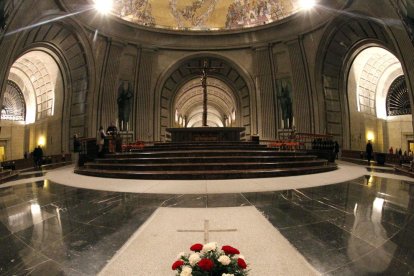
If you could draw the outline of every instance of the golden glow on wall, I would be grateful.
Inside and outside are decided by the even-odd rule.
[[[367,140],[370,141],[374,141],[375,136],[374,132],[370,131],[367,131],[366,136]]]
[[[45,136],[40,136],[38,139],[38,145],[41,145],[39,146],[44,147],[46,144],[46,140]]]
[[[5,147],[4,146],[0,146],[0,161],[3,162],[4,161],[5,153]]]

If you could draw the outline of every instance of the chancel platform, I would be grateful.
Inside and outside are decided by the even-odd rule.
[[[171,133],[171,142],[216,142],[229,141],[236,142],[241,140],[242,133],[245,131],[245,128],[239,127],[196,127],[192,128],[167,128],[167,132]]]
[[[309,174],[331,171],[337,168],[336,164],[318,158],[303,151],[282,151],[252,142],[224,141],[220,142],[182,142],[160,143],[128,152],[113,154],[108,154],[103,158],[98,158],[93,162],[88,162],[83,166],[76,169],[75,173],[92,176],[119,178],[148,179],[221,179],[255,178]]]

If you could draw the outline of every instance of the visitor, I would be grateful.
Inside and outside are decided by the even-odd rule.
[[[35,168],[40,168],[42,164],[43,158],[43,151],[40,145],[38,147],[34,149],[33,153],[34,165]]]
[[[400,156],[402,156],[402,149],[400,147],[398,154]]]
[[[335,155],[335,159],[338,159],[339,153],[339,148],[340,148],[338,143],[339,142],[335,141],[334,148]]]
[[[371,140],[368,140],[368,142],[366,146],[366,154],[368,162],[368,166],[369,165],[371,164],[371,160],[373,156],[373,147],[371,143]]]
[[[108,145],[109,147],[109,153],[115,153],[116,142],[116,138],[118,131],[117,126],[116,128],[115,122],[111,122],[111,123],[108,127],[106,132],[109,137],[110,137]]]
[[[96,143],[98,146],[98,157],[103,157],[103,152],[104,140],[105,142],[106,135],[102,126],[100,126],[99,130],[98,130],[96,139]]]
[[[395,153],[393,151],[393,147],[391,146],[389,150],[389,154],[393,155],[391,154]]]
[[[78,134],[74,134],[73,139],[73,148],[74,158],[73,158],[75,165],[75,167],[78,167],[79,165],[79,154],[81,150],[81,144],[79,139]]]

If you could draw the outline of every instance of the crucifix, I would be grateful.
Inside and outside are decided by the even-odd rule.
[[[210,230],[209,227],[209,220],[204,220],[204,229],[202,230],[177,230],[177,232],[197,232],[204,233],[204,244],[208,243],[209,241],[209,233],[212,232],[235,232],[238,230],[236,229],[214,229]]]
[[[224,67],[209,67],[208,65],[208,61],[204,59],[203,63],[203,67],[187,67],[190,69],[200,69],[201,71],[201,82],[203,90],[203,108],[202,121],[202,125],[203,127],[207,127],[207,78],[207,74],[210,70],[210,72],[214,71],[218,69],[222,69]]]

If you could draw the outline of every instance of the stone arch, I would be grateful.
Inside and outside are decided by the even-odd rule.
[[[73,20],[66,18],[59,21],[53,21],[43,24],[35,24],[33,28],[21,32],[13,48],[14,52],[10,56],[8,70],[5,74],[8,74],[13,63],[20,57],[33,50],[41,50],[47,53],[56,61],[62,74],[63,84],[62,103],[61,113],[61,131],[62,141],[61,148],[65,151],[69,150],[70,146],[70,139],[75,132],[82,136],[86,136],[90,135],[88,128],[88,121],[93,113],[87,109],[86,102],[90,96],[88,92],[93,89],[94,84],[92,76],[94,75],[94,63],[91,49],[88,40],[82,28]],[[46,22],[50,17],[59,15],[54,14],[44,18],[38,18],[34,22]]]
[[[353,61],[358,54],[365,49],[374,46],[385,48],[396,56],[399,56],[385,26],[378,20],[370,20],[368,16],[360,16],[356,15],[355,17],[342,16],[333,21],[326,28],[324,37],[325,37],[318,50],[317,56],[319,60],[316,64],[316,77],[318,90],[321,94],[317,95],[324,104],[320,111],[320,118],[325,118],[324,122],[321,122],[320,131],[334,136],[344,148],[350,148],[350,141],[349,102],[347,92],[347,80],[349,71]]]
[[[208,66],[223,67],[215,72],[210,73],[210,76],[224,82],[236,92],[235,96],[237,104],[237,121],[240,121],[239,126],[245,127],[247,136],[251,135],[255,131],[256,125],[255,123],[256,117],[254,93],[251,93],[253,86],[247,75],[235,64],[226,58],[220,56],[209,54],[198,54],[184,58],[176,63],[164,74],[165,78],[159,82],[159,105],[155,110],[160,114],[155,114],[155,118],[159,118],[159,124],[154,127],[158,128],[161,140],[165,139],[165,129],[172,126],[175,114],[174,115],[173,104],[175,96],[182,86],[192,80],[200,77],[200,71],[193,69],[188,69],[188,67],[202,67],[204,60],[208,60]]]

